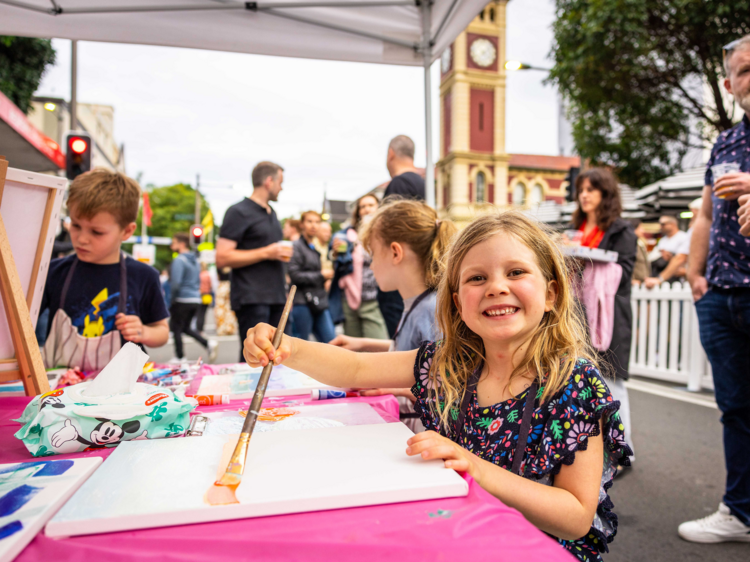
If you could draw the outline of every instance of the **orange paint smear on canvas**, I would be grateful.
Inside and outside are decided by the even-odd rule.
[[[260,411],[257,419],[260,421],[270,421],[274,422],[283,420],[300,413],[300,411],[289,408],[285,408],[262,408]],[[244,410],[240,410],[239,413],[242,417],[246,417],[248,411]]]

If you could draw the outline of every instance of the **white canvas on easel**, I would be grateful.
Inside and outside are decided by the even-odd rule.
[[[161,440],[123,442],[46,526],[45,533],[52,538],[274,515],[464,496],[468,493],[468,483],[453,470],[444,468],[442,460],[427,461],[405,455],[406,440],[414,434],[402,423],[391,423],[284,432],[257,433],[252,436],[243,478],[236,494],[240,504],[217,506],[205,505],[203,496],[220,471],[221,459],[225,443],[232,449],[237,438],[208,436]]]
[[[64,178],[9,168],[7,161],[0,159],[3,168],[0,180],[0,214],[10,249],[21,291],[25,297],[32,328],[36,323],[38,316],[55,234],[56,226],[59,222],[60,210],[67,182]],[[0,299],[0,382],[22,378],[20,372],[4,299]],[[27,376],[24,381],[28,386],[29,380]],[[28,344],[34,347],[35,341]]]

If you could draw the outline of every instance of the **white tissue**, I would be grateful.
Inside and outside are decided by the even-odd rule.
[[[142,373],[144,366],[148,359],[148,355],[142,351],[140,347],[130,342],[127,342],[83,392],[87,396],[110,396],[124,394],[133,394],[136,389],[136,381]]]

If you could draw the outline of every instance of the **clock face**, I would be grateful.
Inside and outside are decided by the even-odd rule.
[[[476,65],[484,68],[488,67],[494,63],[497,55],[496,50],[492,42],[484,38],[478,38],[472,42],[470,49],[470,54],[471,58]]]
[[[447,73],[450,69],[451,65],[451,60],[452,54],[450,45],[448,46],[441,56],[441,68],[443,73]]]

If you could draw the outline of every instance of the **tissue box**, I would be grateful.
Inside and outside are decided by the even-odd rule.
[[[92,382],[85,382],[80,384],[52,391],[36,397],[28,404],[18,421],[25,424],[14,436],[22,441],[33,456],[39,457],[113,447],[123,440],[150,439],[181,436],[189,426],[189,414],[195,407],[176,395],[172,391],[138,382],[131,393],[106,396],[88,396],[84,393]]]

